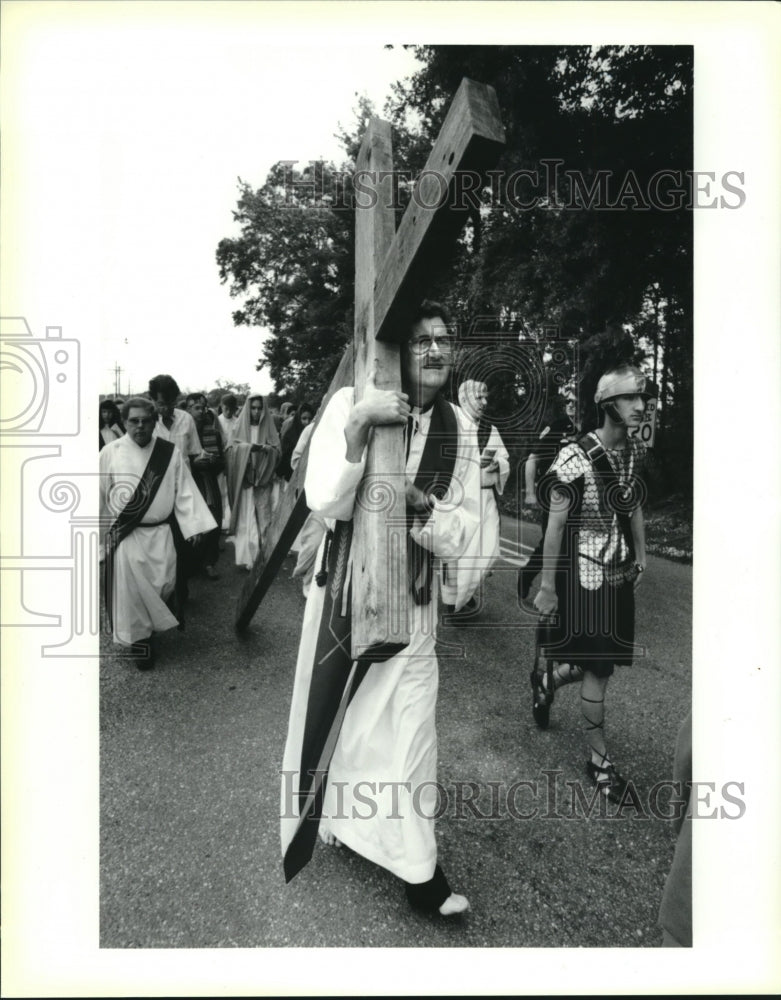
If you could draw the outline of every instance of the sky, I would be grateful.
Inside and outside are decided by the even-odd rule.
[[[63,337],[77,337],[93,353],[91,370],[96,392],[114,392],[118,365],[120,392],[143,390],[152,374],[172,373],[183,390],[212,388],[218,378],[248,383],[266,393],[273,388],[267,371],[255,372],[265,331],[256,327],[234,327],[231,314],[240,304],[220,282],[214,254],[219,240],[239,232],[232,219],[238,192],[238,177],[259,188],[277,160],[344,159],[334,135],[340,123],[351,125],[358,94],[365,93],[380,111],[393,82],[415,70],[415,57],[400,47],[386,50],[380,42],[327,44],[306,31],[305,4],[300,11],[301,30],[283,32],[273,4],[150,6],[146,4],[11,4],[5,17],[18,20],[19,41],[4,57],[18,88],[4,121],[6,144],[17,141],[4,168],[4,190],[14,192],[4,221],[19,219],[14,279],[3,296],[3,315],[25,315],[35,336],[43,336],[46,325],[63,326]],[[13,159],[16,149],[25,152],[17,167]]]

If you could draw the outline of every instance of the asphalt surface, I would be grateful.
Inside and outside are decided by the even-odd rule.
[[[587,811],[592,789],[584,775],[586,754],[576,685],[558,692],[547,731],[539,731],[531,718],[529,672],[534,654],[533,616],[518,608],[515,567],[537,540],[539,529],[503,518],[503,560],[485,586],[485,605],[470,624],[440,628],[439,769],[444,814],[437,824],[439,859],[454,889],[470,897],[470,913],[450,920],[413,913],[396,878],[346,849],[317,845],[312,862],[287,886],[284,881],[279,848],[279,779],[304,601],[289,558],[243,638],[233,631],[234,608],[245,574],[234,566],[230,542],[220,557],[220,581],[193,580],[186,629],[160,635],[158,665],[143,673],[104,636],[101,640],[101,853],[100,946],[106,948],[395,947],[654,947],[662,943],[656,916],[675,841],[669,822],[651,810],[651,788],[671,777],[675,736],[691,700],[691,567],[651,557],[638,596],[636,639],[647,649],[631,668],[618,668],[608,688],[606,732],[615,762],[637,790],[640,807]],[[661,794],[657,812],[668,808],[669,793]]]

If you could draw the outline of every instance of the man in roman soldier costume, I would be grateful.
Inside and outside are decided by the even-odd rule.
[[[539,491],[550,512],[544,537],[542,579],[533,603],[542,616],[538,637],[540,655],[531,674],[534,719],[540,728],[547,728],[554,692],[567,684],[580,683],[580,701],[589,753],[585,770],[601,794],[616,802],[622,801],[628,784],[618,771],[607,748],[605,734],[605,702],[608,683],[616,665],[630,666],[635,654],[635,593],[646,567],[645,535],[643,518],[645,445],[629,431],[640,427],[649,395],[645,376],[634,364],[624,362],[602,369],[593,397],[599,426],[561,449]],[[546,671],[539,670],[539,660],[546,660]]]

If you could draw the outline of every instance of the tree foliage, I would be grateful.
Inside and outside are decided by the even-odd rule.
[[[267,364],[278,393],[307,396],[322,396],[351,330],[353,287],[353,213],[351,208],[337,208],[323,192],[334,186],[336,173],[332,165],[319,164],[302,172],[282,162],[272,169],[264,185],[255,191],[242,180],[234,220],[240,226],[240,236],[221,240],[216,251],[221,281],[230,281],[231,295],[243,297],[242,306],[233,313],[234,324],[263,326],[270,330],[258,368]]]
[[[632,331],[636,352],[662,392],[657,450],[670,486],[689,489],[692,451],[692,213],[688,206],[688,176],[692,166],[692,51],[691,47],[416,46],[421,70],[395,86],[384,113],[394,127],[394,167],[401,173],[400,212],[464,75],[495,87],[508,139],[493,186],[483,192],[481,208],[473,211],[445,272],[436,278],[429,294],[446,302],[461,327],[468,330],[479,318],[492,317],[498,336],[510,348],[520,340],[538,345],[543,353],[548,342],[565,340],[580,350],[581,371],[589,368],[588,351],[621,342],[624,332]],[[268,365],[278,391],[317,399],[324,391],[352,330],[354,212],[348,178],[372,106],[361,100],[354,125],[339,132],[347,160],[344,165],[318,164],[300,173],[278,163],[257,192],[241,181],[235,218],[241,235],[221,241],[217,253],[220,276],[243,301],[233,320],[270,329],[259,364]],[[663,210],[652,196],[654,179],[663,170],[678,172],[683,185],[678,204]],[[499,367],[491,390],[510,409],[525,388]]]

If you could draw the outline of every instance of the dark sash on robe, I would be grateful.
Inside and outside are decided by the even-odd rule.
[[[299,822],[282,861],[287,883],[310,861],[314,849],[325,795],[328,770],[348,705],[372,663],[385,662],[405,647],[397,645],[372,649],[355,661],[351,657],[351,589],[348,568],[353,529],[352,522],[337,521],[326,542],[327,588],[314,656],[302,745],[298,800]],[[452,478],[458,446],[458,426],[452,407],[443,399],[436,397],[430,425],[414,484],[420,489],[441,499],[447,491]],[[430,603],[434,556],[408,536],[408,573],[413,599],[419,604]],[[408,512],[408,530],[414,520],[414,512]]]
[[[121,542],[140,526],[156,496],[174,453],[175,444],[161,438],[155,438],[152,451],[143,474],[131,496],[106,533],[104,544],[104,555],[103,574],[106,609],[109,627],[113,628],[113,604],[114,556]],[[168,518],[161,523],[167,523],[172,519]]]
[[[493,427],[490,421],[483,415],[478,424],[477,432],[478,450],[481,457],[490,437]],[[499,493],[496,485],[492,484],[490,487],[481,487],[484,489],[492,489],[497,505],[499,509]]]

